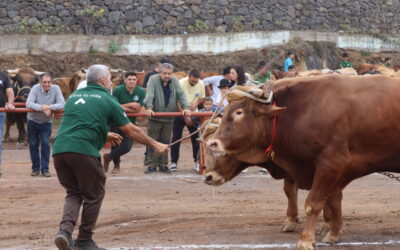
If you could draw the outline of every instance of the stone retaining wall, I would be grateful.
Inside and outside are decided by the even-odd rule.
[[[253,31],[294,30],[343,31],[348,33],[383,34],[397,34],[400,27],[400,5],[399,0],[379,0],[375,1],[363,0],[50,0],[1,0],[0,5],[0,34],[31,33],[64,33],[110,35],[131,34],[176,34]]]

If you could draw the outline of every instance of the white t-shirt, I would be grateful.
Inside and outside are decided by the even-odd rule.
[[[228,104],[228,102],[226,98],[225,98],[222,104],[222,106],[218,107],[224,109]],[[218,105],[218,104],[222,98],[221,94],[220,94],[217,99],[216,102],[216,104],[214,105]]]
[[[78,85],[76,90],[87,87],[87,81],[86,80],[82,80]],[[112,89],[108,91],[112,96]]]
[[[213,94],[211,97],[214,105],[217,105],[219,100],[221,99],[221,95],[219,87],[218,89],[221,80],[225,78],[221,75],[216,75],[218,76],[213,76],[206,78],[203,79],[204,85],[207,86],[211,85],[212,86]]]
[[[84,80],[82,81],[78,84],[77,89],[79,89],[87,87],[87,82],[88,81]]]

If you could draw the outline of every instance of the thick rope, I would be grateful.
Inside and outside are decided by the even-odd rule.
[[[256,97],[253,95],[243,91],[236,89],[234,89],[230,92],[240,94],[245,96],[251,99],[261,103],[267,104],[271,103],[271,102],[273,98],[273,93],[272,91],[268,99],[264,99]]]

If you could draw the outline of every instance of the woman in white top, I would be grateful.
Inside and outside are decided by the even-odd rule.
[[[247,85],[249,84],[251,80],[250,77],[245,74],[243,67],[239,66],[233,66],[230,71],[231,87],[239,85]]]

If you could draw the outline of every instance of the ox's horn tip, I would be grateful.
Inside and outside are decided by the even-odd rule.
[[[255,89],[251,89],[249,90],[249,94],[250,94],[259,98],[263,96],[263,92],[264,93],[262,89],[257,88]]]

